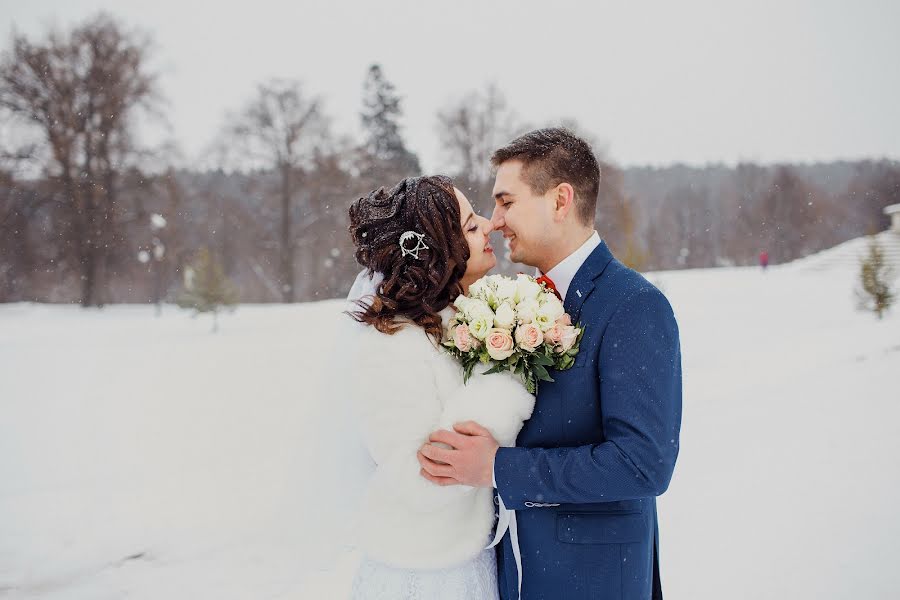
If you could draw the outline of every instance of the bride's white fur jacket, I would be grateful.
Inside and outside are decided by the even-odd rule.
[[[393,335],[384,334],[369,326],[359,326],[351,358],[350,387],[365,444],[376,466],[364,496],[359,530],[361,548],[370,558],[395,567],[425,569],[449,567],[475,557],[488,544],[494,518],[493,490],[459,485],[438,487],[421,476],[416,453],[436,429],[452,429],[452,424],[470,419],[489,429],[502,446],[512,446],[522,426],[533,412],[534,400],[517,376],[507,373],[484,375],[476,372],[464,386],[461,365],[441,348],[419,327],[409,324]],[[446,310],[442,315],[446,324],[449,314]]]

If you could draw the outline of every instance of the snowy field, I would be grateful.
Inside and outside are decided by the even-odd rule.
[[[148,306],[121,306],[97,310],[26,304],[0,306],[0,598],[83,599],[261,599],[340,598],[346,593],[357,556],[352,547],[340,544],[340,524],[333,521],[334,494],[320,485],[332,397],[325,357],[342,302],[326,302],[291,306],[244,306],[221,319],[221,332],[209,334],[210,322],[167,306],[159,319]],[[674,304],[682,333],[685,382],[682,452],[670,490],[660,499],[662,579],[668,600],[900,598],[900,350],[900,309],[881,321],[854,310],[852,266],[815,269],[798,262],[762,273],[757,269],[718,269],[651,274]]]

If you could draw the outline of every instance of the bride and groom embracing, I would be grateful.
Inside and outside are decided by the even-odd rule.
[[[379,188],[350,207],[350,230],[363,270],[351,291],[355,336],[343,358],[362,440],[375,466],[363,494],[359,535],[362,559],[353,581],[353,599],[636,599],[661,598],[656,499],[669,485],[679,448],[682,385],[679,337],[673,311],[663,294],[640,275],[616,260],[593,227],[601,172],[589,145],[566,129],[552,128],[529,132],[493,153],[495,209],[490,219],[474,213],[465,195],[445,176],[408,178],[388,191]],[[551,370],[532,396],[515,373],[474,374],[465,382],[462,366],[444,349],[462,296],[497,263],[488,234],[499,230],[508,242],[512,261],[536,267],[546,288],[557,292],[569,321],[584,328],[578,351],[566,370]]]

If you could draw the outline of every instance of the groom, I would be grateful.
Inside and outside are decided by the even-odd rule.
[[[681,359],[677,325],[670,304],[656,287],[614,258],[593,227],[601,171],[588,143],[564,129],[552,128],[529,132],[494,152],[492,163],[497,168],[492,223],[508,241],[513,261],[535,266],[556,287],[573,322],[583,324],[585,331],[573,369],[550,373],[555,382],[541,382],[534,412],[512,448],[500,447],[488,431],[472,421],[455,425],[453,432],[436,431],[429,440],[450,445],[450,451],[427,443],[418,454],[423,476],[440,485],[495,486],[504,506],[517,512],[515,522],[522,567],[521,599],[566,599],[638,600],[662,598],[659,573],[656,498],[668,488],[678,452],[681,415]],[[519,575],[509,532],[498,549],[499,586],[502,599],[517,598]]]

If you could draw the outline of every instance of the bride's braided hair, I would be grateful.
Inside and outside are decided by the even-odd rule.
[[[349,314],[359,322],[374,326],[380,332],[392,334],[401,328],[404,319],[421,327],[439,343],[442,336],[441,318],[438,313],[450,304],[462,291],[460,281],[465,273],[469,250],[460,222],[460,210],[451,179],[444,176],[405,178],[388,192],[382,187],[355,201],[349,209],[350,222],[349,231],[355,245],[357,262],[371,272],[380,272],[385,276],[371,302],[358,302],[359,310]],[[422,241],[427,249],[418,251],[418,259],[409,253],[403,253],[399,241],[402,234],[408,231],[424,234]]]

